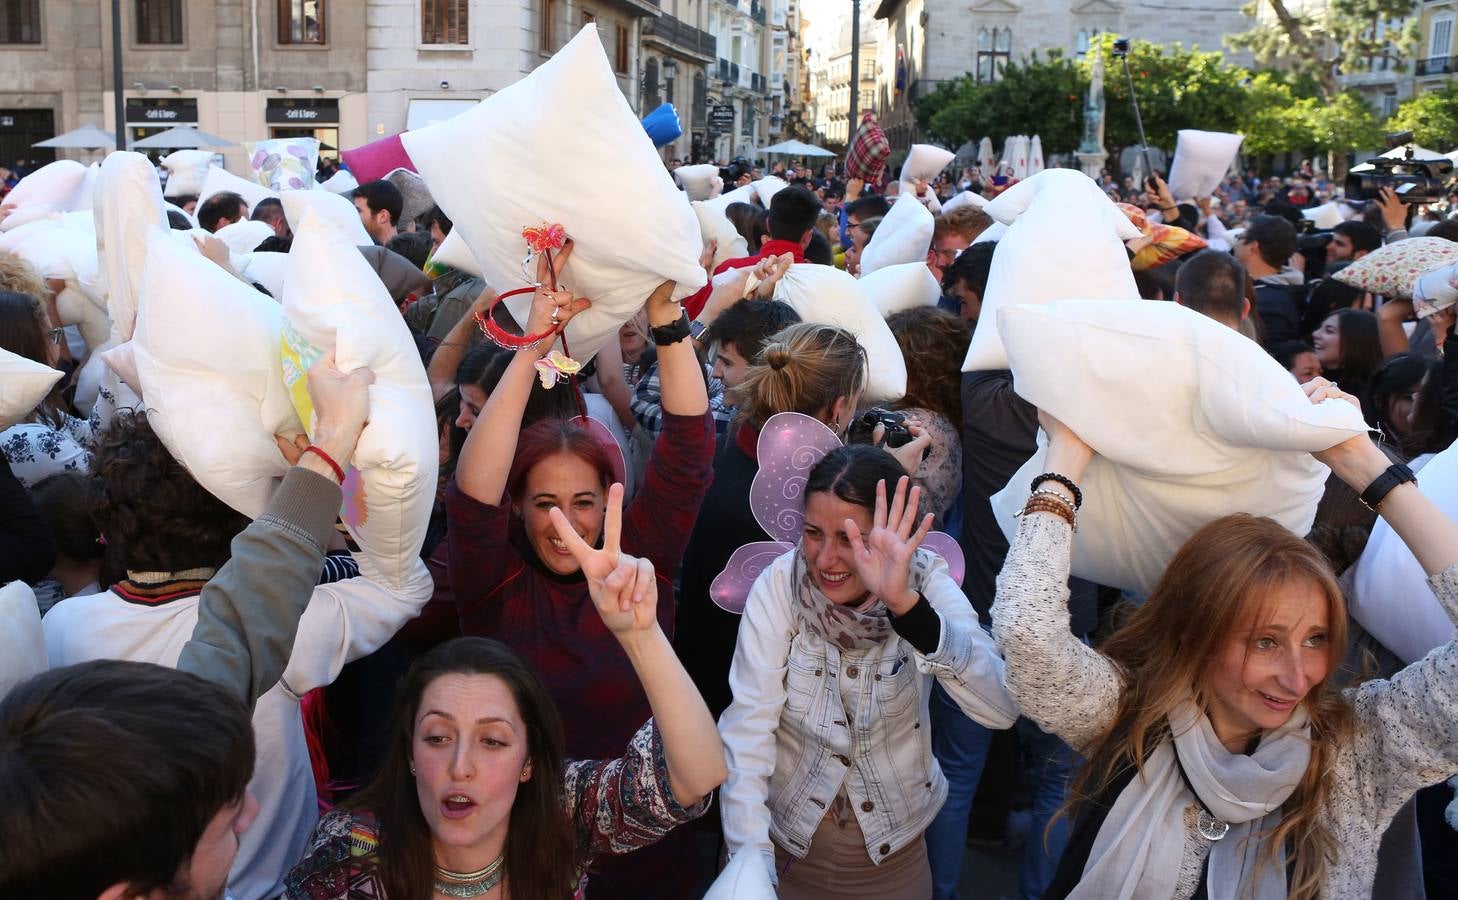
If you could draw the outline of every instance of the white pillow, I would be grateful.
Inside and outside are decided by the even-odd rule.
[[[349,171],[341,169],[323,182],[314,184],[314,188],[325,190],[338,194],[349,194],[359,187],[359,182]]]
[[[931,212],[909,192],[900,195],[877,227],[875,232],[861,254],[860,271],[862,278],[882,267],[918,261],[924,262],[932,241],[935,220]]]
[[[982,299],[981,321],[997,322],[997,310],[1009,304],[1039,304],[1062,299],[1127,299],[1139,297],[1124,242],[1142,234],[1089,177],[1075,170],[1048,169],[1013,186],[987,205],[983,211],[1009,228],[1001,238],[978,237],[999,240]],[[997,328],[975,329],[962,371],[1007,369],[1007,357]]]
[[[87,167],[73,160],[58,160],[42,167],[21,179],[0,203],[0,208],[17,210],[30,206],[47,205],[54,209],[67,209],[87,177]]]
[[[244,200],[251,216],[253,208],[262,200],[268,198],[277,198],[279,194],[253,181],[236,176],[220,166],[214,165],[208,169],[198,194],[197,208],[201,207],[212,195],[222,192],[233,192],[239,194]]]
[[[295,189],[312,189],[321,143],[315,138],[293,137],[243,143],[244,150],[248,157],[248,164],[254,181],[272,190]]]
[[[558,223],[576,243],[565,284],[578,295],[590,298],[593,307],[573,317],[566,331],[573,357],[584,363],[641,308],[648,295],[664,280],[676,281],[675,298],[687,298],[707,282],[698,260],[702,247],[694,217],[624,95],[600,42],[597,26],[588,25],[552,58],[519,81],[483,100],[479,105],[450,119],[402,134],[400,140],[431,191],[484,268],[485,279],[502,292],[523,284],[522,261],[527,252],[523,228]],[[606,179],[583,159],[612,158],[613,178]],[[523,295],[507,303],[519,322],[525,319],[531,296]],[[522,139],[524,125],[535,135],[561,135],[561,140]],[[625,219],[623,197],[630,197],[631,222]]]
[[[753,849],[746,849],[734,855],[712,884],[702,900],[775,900],[777,895],[769,873],[768,855]]]
[[[112,322],[112,339],[116,344],[131,338],[137,313],[140,284],[148,254],[150,226],[168,228],[157,171],[145,156],[128,150],[110,153],[103,161],[97,182],[93,212],[100,273],[99,294],[105,298],[107,310]]]
[[[36,222],[20,230],[32,236],[13,248],[11,252],[31,264],[44,279],[77,279],[79,271],[95,270],[97,250],[94,236],[77,230],[61,227],[34,229],[43,222]]]
[[[273,435],[297,435],[303,431],[289,397],[278,361],[283,319],[278,305],[198,254],[180,246],[161,227],[148,229],[141,304],[131,348],[150,423],[164,445],[206,490],[236,510],[253,518],[261,514],[287,466]]]
[[[1170,168],[1168,186],[1172,195],[1178,200],[1190,200],[1212,196],[1235,160],[1243,139],[1243,135],[1181,128],[1178,132],[1177,147]]]
[[[724,187],[718,166],[711,164],[682,166],[673,172],[675,180],[684,190],[690,200],[701,201],[711,199],[720,195]]]
[[[974,239],[972,243],[975,244],[1000,241],[1008,232],[1009,226],[1000,222],[994,222]]]
[[[749,185],[753,190],[756,197],[761,206],[768,210],[773,196],[789,184],[782,179],[773,175],[760,178]]]
[[[1066,300],[1042,304],[1003,306],[996,321],[1005,342],[1018,395],[1064,422],[1097,452],[1082,485],[1085,500],[1074,540],[1073,573],[1097,583],[1144,592],[1152,589],[1171,556],[1196,529],[1223,515],[1240,512],[1271,517],[1298,535],[1308,533],[1329,471],[1309,455],[1367,430],[1359,410],[1336,399],[1312,406],[1295,380],[1257,344],[1213,320],[1176,304],[1139,300]],[[1011,538],[1032,478],[1045,470],[1042,437],[1039,450],[992,500],[1004,530]]]
[[[263,251],[247,254],[240,273],[250,281],[262,285],[276,301],[281,299],[285,285],[288,266],[288,253]]]
[[[165,189],[165,196],[170,198],[190,195],[197,196],[201,204],[206,179],[217,155],[214,151],[198,149],[182,149],[173,152],[160,160],[161,167],[167,170],[168,174]]]
[[[1346,220],[1343,210],[1344,205],[1333,200],[1318,206],[1300,211],[1302,216],[1311,221],[1318,229],[1330,229]]]
[[[217,230],[214,235],[225,243],[232,254],[252,254],[259,244],[276,234],[272,226],[262,221],[244,220],[231,223]]]
[[[296,229],[282,301],[285,323],[282,349],[283,377],[303,422],[313,417],[304,375],[316,359],[333,349],[341,371],[367,366],[376,376],[370,391],[370,420],[361,435],[353,459],[337,461],[354,469],[346,479],[343,519],[378,574],[377,581],[401,591],[417,564],[435,496],[439,461],[439,448],[431,389],[413,339],[388,292],[352,240],[311,210]]]
[[[754,203],[755,193],[752,185],[745,185],[708,200],[691,202],[692,207],[699,223],[703,246],[711,240],[717,241],[713,264],[714,269],[727,260],[745,257],[749,255],[747,242],[724,212],[731,203]]]
[[[49,215],[45,217],[31,221],[0,233],[0,253],[14,253],[18,247],[42,232],[60,227],[59,217]]]
[[[0,348],[0,428],[7,427],[31,414],[60,379],[63,373],[58,370]]]
[[[0,223],[0,232],[5,232],[43,220],[62,210],[57,206],[47,203],[33,203],[8,213]]]
[[[913,144],[909,150],[908,155],[901,168],[900,180],[903,192],[910,186],[914,193],[914,184],[918,179],[929,182],[942,172],[955,159],[955,154],[951,151],[929,144]]]
[[[328,224],[346,237],[356,246],[373,245],[374,241],[365,229],[357,208],[352,199],[334,193],[308,190],[282,192],[281,197],[286,219],[295,234],[305,218],[308,211],[312,211]]]
[[[431,262],[464,272],[474,277],[481,277],[482,267],[473,254],[458,230],[454,229],[444,238],[431,257]]]
[[[93,163],[86,168],[85,175],[66,209],[73,212],[90,211],[93,207],[95,185],[100,173],[100,163]]]
[[[969,190],[963,190],[942,205],[942,215],[946,215],[963,206],[969,205],[978,210],[984,209],[990,201]]]
[[[184,217],[188,223],[188,228],[196,228],[200,227],[195,216],[178,206],[170,202],[164,200],[164,210],[168,213],[177,213]]]
[[[853,333],[866,352],[869,370],[865,402],[892,402],[903,397],[906,389],[906,365],[898,344],[879,311],[861,291],[856,279],[835,267],[813,264],[794,264],[775,286],[773,299],[787,303],[798,313],[802,321],[835,325]]]
[[[1425,572],[1411,551],[1385,520],[1379,517],[1362,554],[1351,570],[1350,611],[1353,617],[1382,644],[1406,663],[1413,663],[1453,637],[1454,624],[1429,587]],[[1458,517],[1458,443],[1436,455],[1420,470],[1418,489],[1449,518]]]
[[[885,318],[902,311],[925,306],[936,306],[941,296],[941,288],[924,262],[919,261],[884,267],[862,277],[857,283],[862,294]]]
[[[33,590],[23,581],[13,581],[0,588],[0,699],[21,682],[48,669],[48,663],[38,603]]]

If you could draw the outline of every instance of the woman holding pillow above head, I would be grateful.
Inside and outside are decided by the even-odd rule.
[[[455,483],[447,492],[449,571],[463,634],[496,637],[520,652],[541,676],[565,723],[566,752],[575,759],[615,757],[650,713],[647,699],[626,652],[596,614],[580,564],[552,527],[551,510],[562,510],[581,539],[595,547],[601,539],[609,485],[622,480],[619,450],[603,428],[583,428],[576,420],[546,419],[522,429],[523,413],[552,341],[515,352],[470,431],[457,462]],[[622,549],[647,559],[658,574],[658,620],[665,635],[674,634],[673,574],[678,569],[690,531],[710,479],[714,431],[703,373],[691,343],[686,314],[672,298],[673,283],[664,283],[645,302],[651,337],[657,347],[665,426],[648,461],[645,481],[623,514]],[[594,877],[593,897],[608,896],[619,886],[626,896],[658,897],[643,886],[652,884],[666,897],[682,895],[674,869],[691,855],[665,844],[649,852],[666,857],[649,871],[628,872],[634,861],[607,861],[603,877]],[[588,307],[590,300],[543,287],[534,292],[525,332],[540,335]],[[558,279],[570,264],[571,243],[554,260]],[[538,282],[548,282],[545,260],[539,263]],[[551,390],[569,392],[573,387],[560,383]]]
[[[1330,567],[1317,550],[1269,520],[1241,515],[1223,517],[1201,529],[1176,553],[1146,603],[1096,651],[1069,635],[1066,587],[1081,480],[1094,452],[1066,427],[1045,415],[1048,473],[1036,481],[999,582],[992,631],[1005,656],[1007,685],[1027,714],[1077,748],[1089,761],[1074,787],[1073,830],[1048,898],[1208,897],[1214,900],[1373,896],[1379,843],[1397,811],[1420,789],[1458,773],[1458,640],[1449,642],[1391,677],[1339,691],[1332,678],[1346,651],[1347,609]],[[1458,528],[1418,491],[1409,470],[1391,461],[1363,434],[1316,455],[1392,525],[1429,575],[1429,584],[1452,618],[1458,621]],[[1357,403],[1324,378],[1303,386],[1314,403],[1335,398]]]

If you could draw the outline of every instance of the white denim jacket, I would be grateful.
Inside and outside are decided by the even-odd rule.
[[[948,787],[931,750],[928,707],[932,678],[936,678],[969,716],[990,728],[1010,728],[1020,711],[1004,685],[1003,662],[990,637],[980,627],[970,605],[939,557],[932,558],[923,594],[942,619],[937,651],[925,657],[896,634],[874,648],[846,653],[802,627],[793,593],[795,552],[780,556],[757,578],[746,603],[729,678],[734,699],[718,723],[726,749],[728,778],[721,791],[723,829],[729,855],[748,850],[765,853],[773,873],[774,843],[800,859],[808,853],[811,837],[843,786],[865,837],[868,856],[876,864],[918,838],[944,803]]]

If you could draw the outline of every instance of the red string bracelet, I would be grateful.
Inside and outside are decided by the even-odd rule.
[[[341,484],[345,481],[345,476],[344,472],[337,462],[327,453],[316,445],[310,444],[302,451],[301,455],[312,452],[322,460],[332,469],[338,480]]]

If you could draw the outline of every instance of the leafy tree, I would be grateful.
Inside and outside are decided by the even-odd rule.
[[[1371,106],[1356,91],[1347,91],[1328,101],[1312,98],[1301,101],[1309,116],[1313,138],[1311,146],[1328,152],[1329,157],[1345,161],[1347,151],[1356,148],[1380,146],[1383,139],[1382,124]]]
[[[918,122],[935,138],[951,146],[986,135],[997,138],[1019,133],[1040,135],[1045,153],[1063,153],[1075,150],[1081,138],[1082,104],[1087,88],[1086,76],[1080,68],[1054,50],[1045,61],[1036,55],[1021,63],[1009,63],[997,81],[979,82],[968,76],[946,83],[917,103]]]
[[[1233,131],[1250,99],[1244,83],[1251,77],[1245,69],[1227,64],[1221,54],[1176,46],[1162,47],[1147,41],[1131,41],[1128,62],[1147,137],[1152,146],[1174,147],[1179,129],[1190,128],[1219,131]],[[1103,35],[1103,58],[1105,62],[1106,142],[1112,150],[1137,144],[1139,137],[1129,96],[1129,80],[1125,77],[1122,63],[1111,56],[1114,35]],[[1092,65],[1091,58],[1081,65],[1087,71]]]
[[[1417,144],[1441,151],[1458,145],[1458,81],[1449,81],[1442,89],[1425,92],[1402,103],[1385,128],[1390,131],[1412,131]]]
[[[1248,98],[1238,117],[1236,129],[1245,136],[1241,152],[1252,155],[1272,155],[1312,148],[1313,132],[1308,110],[1302,103],[1304,93],[1308,99],[1314,91],[1308,89],[1304,91],[1281,73],[1266,71],[1252,76],[1248,89]]]

